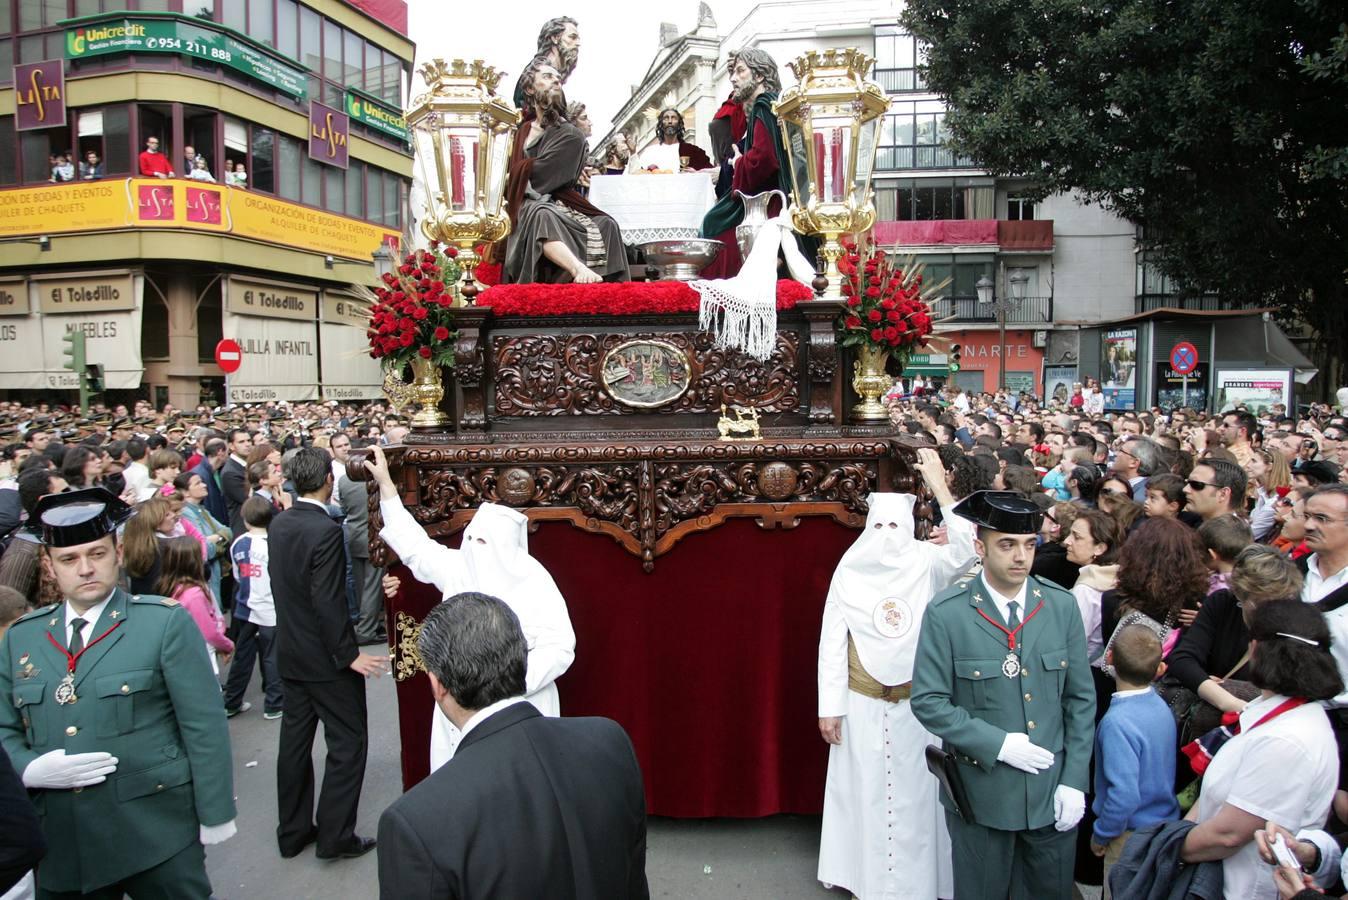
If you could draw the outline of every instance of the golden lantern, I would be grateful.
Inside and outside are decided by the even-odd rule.
[[[412,137],[416,164],[427,194],[427,207],[420,226],[426,237],[458,248],[457,261],[464,272],[464,294],[471,299],[481,288],[473,274],[480,259],[475,247],[503,240],[512,227],[504,208],[511,146],[521,115],[508,100],[495,94],[503,73],[479,61],[433,59],[419,68],[428,90],[415,98],[405,115]]]
[[[827,286],[824,299],[841,299],[841,277],[837,264],[844,252],[838,239],[845,234],[864,232],[873,226],[876,216],[871,184],[880,127],[890,102],[880,85],[866,77],[874,60],[856,48],[809,51],[788,65],[799,83],[784,92],[774,106],[789,160],[794,199],[790,212],[793,227],[801,233],[822,235]]]

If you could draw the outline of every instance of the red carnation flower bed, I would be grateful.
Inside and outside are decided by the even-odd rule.
[[[581,285],[569,284],[498,284],[482,292],[476,299],[476,305],[491,308],[495,314],[503,316],[616,315],[658,314],[697,312],[701,296],[686,283],[672,281],[607,283]],[[777,310],[786,310],[814,296],[811,288],[793,280],[780,280],[777,285]]]

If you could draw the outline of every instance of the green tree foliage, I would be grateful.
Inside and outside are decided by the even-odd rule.
[[[1190,293],[1216,292],[1234,302],[1275,304],[1285,319],[1300,318],[1319,332],[1333,355],[1343,355],[1348,315],[1348,5],[1333,0],[908,0],[903,23],[929,46],[926,80],[947,99],[952,147],[1000,175],[1029,177],[1038,196],[1074,190],[1142,226],[1161,268]]]

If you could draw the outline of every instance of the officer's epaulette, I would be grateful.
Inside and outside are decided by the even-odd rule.
[[[1036,596],[1042,595],[1042,597],[1055,596],[1066,599],[1072,602],[1076,602],[1074,596],[1067,590],[1047,579],[1030,576],[1028,587],[1031,593]]]
[[[20,617],[14,624],[32,619],[40,618],[56,610],[60,607],[60,603],[58,602],[34,610]]]
[[[142,605],[174,607],[180,605],[178,601],[172,598],[158,595],[142,594],[144,595],[131,595],[131,602]]]
[[[934,596],[931,602],[933,604],[945,601],[953,597],[963,596],[972,582],[978,577],[982,570],[980,565],[975,565],[968,571],[959,576],[945,589]]]

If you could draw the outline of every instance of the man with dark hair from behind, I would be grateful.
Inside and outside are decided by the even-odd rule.
[[[40,600],[54,601],[59,598],[53,595],[44,598],[40,589],[42,583],[41,558],[41,541],[32,531],[25,529],[15,531],[0,561],[0,585],[10,586],[24,595],[29,606],[38,606]],[[19,475],[17,493],[25,513],[31,522],[38,501],[45,495],[64,491],[67,486],[65,479],[52,468],[34,466]]]
[[[462,593],[436,606],[422,623],[418,646],[436,703],[463,734],[454,757],[384,811],[379,824],[380,898],[469,896],[639,898],[650,896],[645,873],[646,833],[643,779],[630,741],[620,726],[604,718],[548,718],[524,699],[527,646],[516,615],[503,601],[480,593]]]

